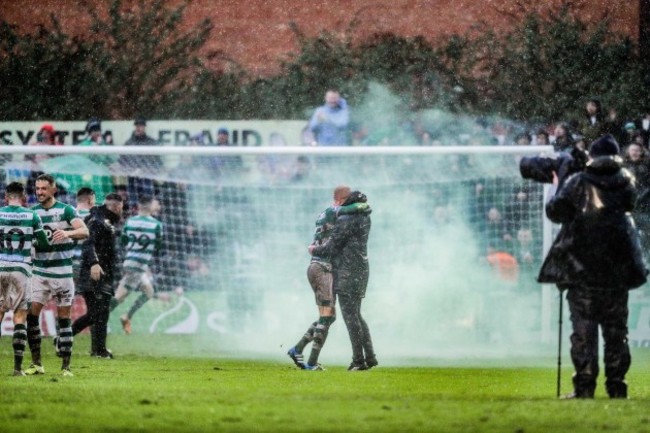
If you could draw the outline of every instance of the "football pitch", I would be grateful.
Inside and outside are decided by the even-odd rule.
[[[594,401],[555,399],[556,365],[555,358],[510,360],[509,365],[487,360],[481,366],[462,361],[445,365],[434,360],[423,366],[389,364],[366,372],[348,372],[344,365],[327,366],[327,371],[313,372],[297,370],[281,350],[273,360],[237,359],[233,353],[212,356],[193,350],[190,336],[111,336],[111,345],[117,355],[115,360],[94,359],[88,355],[88,336],[81,336],[76,341],[72,367],[75,377],[67,378],[58,375],[59,359],[54,356],[50,339],[43,339],[45,375],[29,377],[11,377],[12,357],[10,338],[0,338],[0,403],[0,432],[178,432],[219,431],[250,432],[294,432],[309,431],[332,432],[545,432],[650,432],[650,381],[649,354],[646,349],[633,352],[633,365],[629,375],[630,399],[613,401],[605,397],[601,379]],[[570,391],[571,367],[567,358],[563,367],[563,392]],[[171,344],[176,355],[166,355]]]

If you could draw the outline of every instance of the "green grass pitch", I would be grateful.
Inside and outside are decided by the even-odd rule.
[[[414,367],[381,366],[368,372],[347,372],[344,365],[331,366],[324,372],[298,371],[281,350],[276,359],[265,360],[235,359],[232,353],[210,357],[206,353],[193,351],[192,338],[175,336],[110,336],[112,347],[117,355],[116,360],[99,360],[88,356],[88,336],[76,339],[72,379],[58,376],[59,360],[54,357],[50,338],[43,341],[46,375],[33,377],[10,377],[12,363],[11,340],[6,336],[0,339],[0,432],[188,432],[211,431],[254,432],[501,432],[523,433],[528,432],[650,432],[650,370],[647,349],[633,352],[633,366],[628,377],[631,399],[623,401],[613,401],[606,398],[600,381],[596,399],[591,401],[559,400],[555,398],[556,370],[555,358],[515,361],[508,367],[493,360],[478,368],[465,363]],[[563,391],[570,391],[571,366],[564,360]],[[167,355],[172,346],[176,355]]]

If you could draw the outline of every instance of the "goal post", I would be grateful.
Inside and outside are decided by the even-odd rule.
[[[192,333],[227,336],[242,333],[259,336],[258,346],[292,343],[315,316],[312,294],[306,279],[307,251],[318,214],[330,204],[333,187],[344,183],[365,193],[373,210],[369,245],[370,281],[364,307],[380,345],[389,345],[397,351],[455,352],[515,341],[534,345],[544,341],[551,327],[553,303],[534,280],[551,238],[551,226],[544,222],[544,185],[520,178],[518,158],[553,151],[551,147],[531,146],[348,147],[76,146],[1,146],[3,181],[33,182],[35,172],[52,173],[59,183],[60,199],[74,204],[75,191],[86,185],[96,190],[100,202],[107,193],[117,191],[126,198],[128,216],[137,212],[137,198],[142,195],[153,195],[162,203],[159,218],[164,224],[164,246],[152,267],[156,289],[170,296],[146,304],[133,320],[134,332]],[[118,317],[135,298],[132,294],[111,318],[111,328],[120,331]]]

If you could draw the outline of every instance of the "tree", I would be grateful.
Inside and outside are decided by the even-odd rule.
[[[19,35],[15,28],[0,21],[0,76],[4,84],[0,89],[0,95],[8,107],[1,115],[6,119],[83,119],[93,116],[101,118],[132,118],[137,115],[166,118],[183,111],[206,86],[211,86],[223,78],[225,82],[232,81],[232,76],[224,72],[210,72],[210,78],[206,79],[207,71],[202,59],[219,60],[220,53],[208,53],[203,58],[199,54],[210,34],[213,26],[208,18],[188,30],[183,30],[183,13],[191,0],[184,0],[177,8],[168,9],[167,3],[162,0],[140,0],[124,6],[122,0],[105,0],[100,5],[84,3],[91,22],[88,33],[79,37],[72,37],[63,32],[55,16],[51,16],[51,26],[40,26],[35,34]]]
[[[588,25],[569,9],[574,3],[564,2],[560,9],[543,15],[535,9],[523,17],[516,15],[518,24],[500,35],[490,32],[483,33],[473,40],[472,49],[463,57],[470,63],[466,68],[475,78],[474,82],[479,94],[483,96],[479,103],[479,111],[486,112],[493,110],[506,117],[517,120],[533,121],[556,120],[575,117],[582,112],[585,101],[591,97],[599,97],[606,105],[615,106],[621,114],[633,112],[640,104],[639,94],[633,90],[640,87],[640,73],[638,57],[633,42],[628,38],[613,34],[609,29],[609,22],[605,19],[595,25]]]
[[[650,0],[639,0],[639,57],[642,59],[650,59]],[[646,92],[650,87],[650,65],[648,62],[644,62],[644,81]]]
[[[50,28],[40,26],[34,35],[23,35],[18,33],[14,27],[4,22],[0,23],[0,80],[3,84],[0,88],[0,99],[4,102],[0,117],[4,120],[21,120],[51,118],[56,119],[72,119],[85,118],[88,114],[88,106],[92,109],[101,106],[108,95],[107,89],[96,85],[103,79],[91,66],[92,45],[86,41],[68,36],[62,31],[58,21],[52,15]]]
[[[87,12],[91,17],[90,38],[94,43],[93,61],[96,73],[103,75],[104,85],[109,89],[109,96],[100,115],[107,117],[162,116],[179,101],[193,96],[192,88],[196,77],[204,68],[198,53],[207,41],[213,26],[207,17],[196,26],[184,31],[182,24],[184,10],[191,0],[186,0],[174,9],[168,9],[167,3],[162,0],[139,0],[126,9],[121,0],[110,0],[105,18],[100,15],[102,9],[85,2]],[[216,54],[210,53],[208,58]]]

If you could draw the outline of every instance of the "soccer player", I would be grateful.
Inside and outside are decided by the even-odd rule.
[[[159,249],[162,243],[162,234],[163,226],[161,222],[153,216],[158,214],[161,205],[157,199],[147,196],[141,196],[138,201],[138,214],[128,219],[124,226],[121,238],[122,245],[126,245],[126,254],[123,266],[123,276],[119,283],[111,308],[112,310],[127,297],[131,291],[138,289],[142,292],[126,314],[121,316],[120,321],[127,336],[132,331],[131,320],[133,316],[147,301],[155,296],[154,288],[149,267],[153,254]]]
[[[25,201],[25,188],[21,183],[13,182],[6,186],[5,195],[6,206],[0,208],[0,324],[6,312],[13,311],[14,332],[13,337],[14,363],[14,376],[24,376],[22,365],[24,352],[27,342],[27,332],[25,324],[28,308],[28,289],[32,271],[31,249],[35,240],[42,245],[48,245],[48,241],[44,231],[41,219],[35,212],[22,206]]]
[[[308,280],[314,292],[319,314],[319,319],[311,325],[297,344],[287,352],[298,368],[309,370],[320,370],[324,369],[318,363],[318,357],[327,337],[329,328],[336,318],[335,306],[336,302],[336,296],[333,291],[333,283],[331,258],[329,254],[313,255],[307,272]],[[350,194],[349,186],[342,185],[335,188],[333,195],[333,204],[322,212],[317,219],[315,232],[312,245],[321,245],[327,242],[338,215],[365,212],[370,206],[366,203],[355,203],[349,206],[341,206]],[[306,345],[313,342],[309,358],[306,364],[302,353]]]
[[[90,209],[96,205],[96,193],[92,188],[86,187],[82,187],[77,191],[76,198],[77,204],[76,209],[81,219],[85,221],[86,217],[90,214]],[[82,248],[83,242],[77,242],[73,254],[73,278],[76,294],[83,295],[83,289],[80,283],[80,276],[82,252]],[[91,340],[95,341],[94,334],[94,327],[90,326]],[[91,355],[96,355],[92,352],[91,350]],[[88,308],[87,301],[85,306]]]
[[[79,216],[83,221],[90,213],[90,209],[96,205],[96,194],[94,190],[88,187],[83,187],[78,190],[76,195],[77,203],[76,209]],[[81,261],[81,242],[76,244],[73,256],[73,272],[75,284],[75,287],[78,287],[78,280]]]
[[[62,359],[61,375],[66,376],[73,376],[70,367],[73,342],[71,314],[71,308],[75,293],[72,269],[72,259],[76,241],[86,239],[90,233],[74,207],[56,200],[55,196],[57,189],[55,180],[50,174],[42,174],[35,179],[35,192],[38,204],[31,208],[41,217],[50,245],[36,245],[33,267],[31,309],[27,316],[27,330],[28,342],[32,357],[32,363],[25,373],[29,375],[46,373],[41,361],[41,333],[39,319],[42,308],[52,298],[56,300],[59,333],[56,341],[57,353]]]

